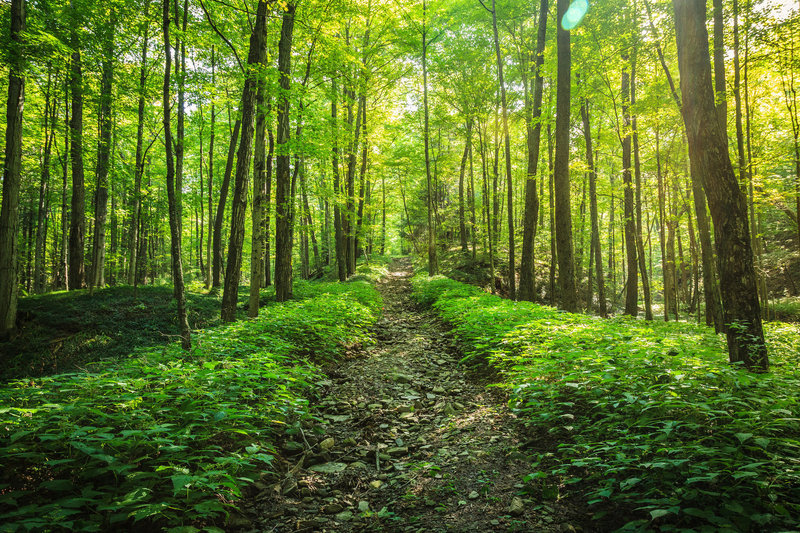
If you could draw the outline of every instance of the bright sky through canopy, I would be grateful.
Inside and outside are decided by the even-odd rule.
[[[561,22],[562,28],[568,31],[577,27],[583,19],[588,11],[588,0],[574,0],[570,5],[567,11],[564,15]]]

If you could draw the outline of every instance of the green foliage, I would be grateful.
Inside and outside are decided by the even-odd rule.
[[[263,472],[273,469],[273,443],[277,428],[309,414],[309,397],[320,374],[311,357],[335,357],[345,345],[367,340],[367,330],[380,315],[381,297],[367,283],[298,285],[296,295],[304,299],[266,307],[260,317],[210,329],[197,334],[193,351],[185,353],[174,343],[159,349],[145,348],[116,363],[96,363],[87,371],[10,382],[0,390],[0,531],[24,531],[57,527],[88,531],[144,527],[131,524],[144,519],[165,527],[219,524],[247,484]]]
[[[95,290],[93,296],[87,291],[65,291],[22,298],[19,303],[19,312],[22,319],[19,335],[11,341],[0,343],[0,358],[7,362],[0,372],[2,378],[49,374],[71,370],[88,362],[125,356],[136,347],[162,345],[178,332],[175,305],[171,287],[141,286],[135,291],[130,285]],[[205,328],[219,323],[220,296],[187,292],[187,299],[190,325],[194,328]]]
[[[530,490],[544,497],[557,497],[560,491],[580,491],[596,509],[595,519],[602,519],[609,508],[624,509],[641,518],[625,525],[623,529],[672,531],[682,527],[701,527],[705,530],[776,530],[797,525],[796,518],[800,513],[800,439],[800,406],[796,394],[800,380],[800,330],[795,325],[767,323],[767,339],[773,364],[771,374],[753,375],[726,363],[723,339],[707,328],[685,323],[646,322],[625,317],[607,320],[566,313],[536,304],[503,300],[447,279],[419,277],[413,281],[417,300],[432,304],[444,320],[450,323],[468,355],[485,357],[502,371],[515,409],[543,444],[533,456],[532,472],[527,478]]]

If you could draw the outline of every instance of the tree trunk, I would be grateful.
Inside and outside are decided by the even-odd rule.
[[[24,103],[24,88],[22,46],[22,34],[25,29],[25,9],[24,0],[12,0],[10,12],[10,49],[9,76],[5,139],[5,163],[3,167],[3,186],[2,207],[0,207],[0,339],[5,339],[15,332],[16,322],[18,290],[17,275],[17,232],[19,216],[19,196],[21,179],[22,131],[22,123]]]
[[[175,188],[175,170],[172,145],[170,107],[171,101],[170,88],[171,58],[169,34],[169,0],[163,0],[163,11],[162,26],[164,35],[165,55],[165,64],[162,102],[163,106],[163,120],[167,170],[166,176],[168,199],[169,220],[171,239],[171,251],[174,292],[177,303],[177,311],[182,347],[187,351],[191,346],[191,335],[187,318],[181,254],[181,237],[178,222],[178,215]]]
[[[338,277],[339,281],[345,281],[347,278],[347,267],[344,247],[343,216],[340,199],[341,188],[339,162],[338,133],[338,85],[335,77],[331,78],[332,90],[331,102],[332,134],[332,162],[334,197],[334,243]]]
[[[42,167],[38,202],[36,232],[36,238],[33,282],[33,292],[38,294],[43,293],[46,285],[44,271],[47,234],[47,214],[49,210],[49,191],[50,171],[52,147],[55,136],[56,106],[51,96],[52,90],[51,76],[49,71],[45,94],[45,108],[43,117],[44,127],[44,143],[42,161]]]
[[[621,132],[622,140],[622,160],[624,197],[623,198],[625,223],[624,227],[627,271],[626,281],[624,314],[635,317],[638,313],[638,268],[636,238],[636,228],[634,199],[633,180],[631,168],[632,145],[631,140],[631,119],[629,110],[630,98],[630,77],[628,59],[627,55],[623,54],[623,60],[625,64],[622,71],[621,88],[623,123]]]
[[[222,322],[233,322],[236,317],[236,305],[238,297],[238,290],[241,273],[242,251],[244,240],[246,207],[254,128],[254,119],[256,115],[256,105],[255,101],[259,86],[260,70],[266,59],[266,35],[267,1],[260,0],[257,8],[256,23],[251,36],[248,57],[248,70],[242,93],[241,106],[242,119],[241,137],[237,153],[230,233],[221,312]],[[258,255],[254,260],[258,263]]]
[[[80,45],[77,26],[80,19],[76,7],[72,6],[74,20],[71,32],[71,46],[73,51],[71,57],[70,87],[72,99],[72,111],[70,123],[72,186],[69,250],[69,290],[83,288],[85,281],[84,246],[86,221],[85,214],[84,168],[83,159],[83,86]]]
[[[715,109],[709,58],[705,0],[674,0],[678,57],[681,74],[681,90],[684,104],[683,115],[688,137],[690,157],[703,180],[715,229],[718,263],[730,362],[741,363],[750,370],[763,371],[768,370],[768,356],[764,340],[745,201],[730,161],[724,128]]]
[[[259,75],[256,99],[256,119],[254,156],[252,226],[251,257],[251,263],[248,316],[253,317],[258,316],[261,283],[263,280],[265,233],[264,218],[266,190],[266,171],[265,167],[266,149],[265,141],[267,117],[265,113],[265,80]]]
[[[589,259],[594,262],[598,292],[598,310],[601,317],[607,317],[607,311],[605,297],[605,285],[603,275],[603,267],[599,231],[597,196],[596,185],[597,177],[596,173],[590,126],[588,101],[583,97],[581,111],[586,149],[586,155],[589,177],[590,216],[591,230],[591,253],[595,255]],[[588,275],[590,288],[592,274],[591,269]],[[588,306],[592,307],[591,297],[588,302]]]
[[[212,286],[212,239],[214,223],[213,202],[214,164],[215,124],[216,114],[215,103],[212,98],[211,107],[210,134],[208,154],[208,201],[207,205],[208,221],[209,228],[207,233],[206,254],[206,272],[204,272],[205,284],[205,288],[208,289]],[[214,47],[212,45],[211,56],[211,72],[212,86],[215,86],[215,73],[216,59]]]
[[[558,258],[558,280],[561,293],[561,306],[567,311],[576,312],[578,308],[577,294],[575,282],[574,269],[570,196],[569,155],[570,100],[571,88],[570,83],[571,67],[570,34],[559,24],[557,32],[557,53],[558,61],[557,72],[556,121],[554,175],[556,247]],[[562,19],[569,6],[569,0],[557,0],[558,21]]]
[[[90,282],[90,290],[104,285],[106,227],[108,192],[108,177],[111,146],[112,122],[111,112],[115,54],[114,47],[114,40],[116,21],[116,16],[112,7],[108,27],[104,28],[104,48],[103,55],[99,118],[100,129],[97,149],[94,234],[92,254],[92,268]]]
[[[466,125],[466,134],[464,150],[461,159],[458,186],[459,202],[458,206],[459,228],[459,235],[461,250],[465,255],[468,253],[468,238],[465,215],[465,201],[464,180],[469,152],[469,146],[471,142],[472,122],[469,118]]]
[[[233,166],[236,144],[238,140],[242,122],[241,118],[237,118],[235,122],[229,145],[225,170],[220,190],[219,198],[216,215],[214,219],[213,245],[212,288],[217,288],[221,286],[222,268],[222,229],[228,193],[230,185],[230,180],[233,170]]]
[[[290,140],[290,126],[289,121],[290,101],[289,96],[290,86],[292,38],[296,5],[289,2],[283,16],[278,55],[278,69],[280,81],[281,95],[278,100],[277,127],[277,142],[278,150],[276,176],[276,222],[275,239],[276,243],[275,276],[276,300],[280,302],[287,300],[291,294],[292,275],[291,209],[292,200],[291,191],[290,160],[285,146]]]
[[[536,184],[540,145],[541,129],[541,110],[543,87],[542,67],[544,62],[544,48],[546,43],[548,0],[540,0],[537,40],[533,69],[533,96],[532,101],[528,100],[526,91],[527,169],[525,187],[525,206],[523,226],[523,236],[519,296],[521,300],[533,301],[535,297],[535,241],[539,208],[539,199]]]
[[[428,89],[427,52],[428,43],[427,26],[427,0],[423,0],[422,48],[423,87],[424,129],[423,133],[424,139],[426,179],[428,239],[428,273],[430,277],[438,273],[438,263],[436,245],[436,229],[433,218],[434,200],[434,191],[432,185],[430,162],[429,133],[430,133],[429,120]]]

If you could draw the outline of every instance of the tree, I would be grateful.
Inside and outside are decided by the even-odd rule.
[[[288,3],[283,14],[281,32],[278,49],[278,71],[280,88],[277,109],[277,129],[276,148],[277,152],[276,171],[276,223],[275,240],[276,244],[275,277],[276,301],[287,301],[291,297],[292,287],[292,249],[291,228],[292,196],[288,146],[291,134],[289,121],[290,101],[291,51],[296,7],[295,3]]]
[[[571,210],[570,202],[569,150],[570,105],[571,85],[571,56],[569,31],[564,29],[562,21],[569,7],[569,0],[557,0],[557,18],[559,22],[557,32],[557,56],[558,60],[557,73],[554,177],[555,211],[555,234],[558,262],[558,282],[560,291],[561,305],[566,311],[577,312],[578,305],[574,271]]]
[[[242,119],[241,136],[237,154],[229,244],[221,312],[221,317],[224,322],[234,322],[239,283],[241,274],[242,252],[244,240],[248,182],[250,168],[256,110],[255,99],[260,84],[259,79],[264,75],[261,71],[266,58],[266,32],[267,4],[265,0],[259,0],[256,17],[256,23],[250,39],[250,49],[248,55],[248,70],[242,93],[241,106]],[[261,140],[263,145],[263,134]]]
[[[526,91],[527,169],[525,187],[525,204],[523,230],[523,242],[520,272],[520,283],[519,296],[521,300],[533,301],[535,293],[535,278],[534,245],[539,207],[539,199],[536,188],[536,183],[540,144],[541,130],[541,114],[543,87],[543,79],[542,70],[544,62],[544,51],[546,42],[547,24],[548,0],[541,0],[540,4],[535,59],[533,63],[533,95],[532,102],[528,100],[529,91]]]
[[[435,202],[434,197],[435,192],[432,185],[430,153],[430,125],[428,97],[428,44],[429,46],[427,19],[427,0],[423,0],[423,17],[421,34],[422,46],[423,92],[424,122],[423,138],[424,142],[427,201],[428,247],[428,274],[432,276],[438,274],[438,262],[436,246],[436,229],[433,214]]]
[[[683,116],[689,144],[689,154],[702,178],[715,230],[719,273],[730,362],[743,363],[749,370],[762,371],[768,370],[768,356],[764,340],[748,223],[746,201],[738,183],[730,160],[724,126],[716,110],[712,85],[706,21],[706,0],[673,0],[676,24],[676,36],[683,105]]]
[[[81,62],[80,40],[78,34],[79,21],[81,16],[74,4],[74,0],[70,0],[71,8],[70,12],[72,19],[71,37],[70,42],[72,49],[70,79],[70,90],[72,98],[72,112],[69,125],[71,146],[70,145],[72,180],[72,189],[69,244],[69,273],[68,288],[71,290],[83,288],[85,281],[84,244],[85,238],[85,193],[84,182],[83,137],[84,133],[83,120],[83,80]]]
[[[169,32],[170,21],[169,10],[169,0],[163,0],[163,9],[162,26],[164,38],[165,54],[164,78],[162,99],[163,111],[163,123],[167,170],[166,178],[168,201],[170,236],[170,247],[174,290],[174,294],[177,304],[177,313],[182,347],[187,351],[191,346],[191,334],[187,317],[181,251],[181,237],[175,187],[175,164],[172,147],[171,118],[170,108],[171,102],[170,77],[171,71],[171,58]]]
[[[0,338],[6,338],[15,331],[16,323],[18,288],[17,271],[17,237],[22,147],[22,124],[25,96],[24,92],[25,84],[23,75],[22,36],[25,29],[25,7],[24,0],[12,0],[10,21],[9,80],[6,117],[5,154],[5,163],[3,169],[3,189],[2,206],[0,210]]]

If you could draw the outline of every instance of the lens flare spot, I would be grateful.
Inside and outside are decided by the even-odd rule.
[[[570,5],[568,9],[562,18],[561,24],[564,30],[571,30],[577,27],[583,19],[588,11],[588,0],[574,0]]]

